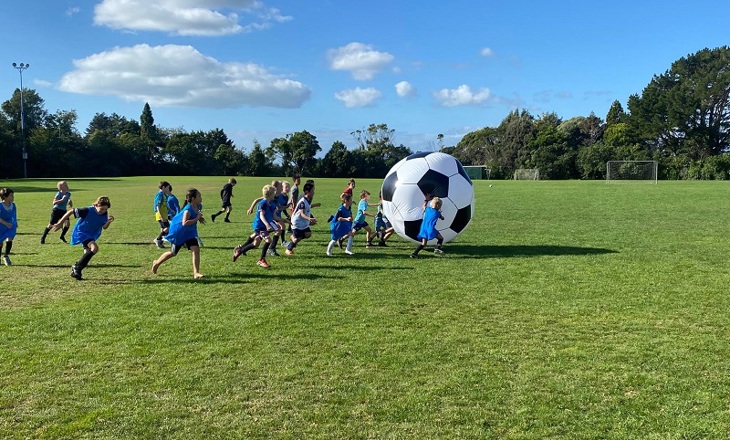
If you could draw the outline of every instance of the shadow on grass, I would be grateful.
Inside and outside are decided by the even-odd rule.
[[[83,270],[92,269],[97,268],[139,268],[139,265],[133,265],[111,264],[104,264],[106,263],[98,264],[93,263]],[[58,265],[34,264],[25,266],[32,267],[55,268],[59,268],[68,269],[76,262],[69,260],[68,264]]]
[[[583,247],[548,245],[520,245],[498,246],[450,245],[446,244],[444,248],[447,254],[468,257],[501,257],[505,258],[516,257],[532,257],[537,256],[596,255],[617,253],[619,252],[611,249]]]
[[[294,274],[280,273],[273,266],[271,270],[261,269],[257,271],[249,273],[239,273],[208,275],[201,279],[195,280],[191,277],[182,277],[176,276],[166,277],[162,273],[150,278],[134,281],[146,284],[154,284],[178,282],[186,282],[206,284],[220,283],[235,284],[242,284],[255,279],[266,279],[270,280],[273,276],[278,280],[306,280],[335,279],[339,277],[326,275],[312,274]],[[126,284],[128,280],[107,280],[111,284],[117,283],[122,284]]]

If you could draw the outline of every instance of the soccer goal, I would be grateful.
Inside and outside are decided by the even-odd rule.
[[[627,160],[623,161],[607,161],[606,183],[617,182],[636,182],[657,183],[658,171],[658,162],[653,160]]]
[[[513,180],[539,180],[539,169],[517,169],[514,173]]]

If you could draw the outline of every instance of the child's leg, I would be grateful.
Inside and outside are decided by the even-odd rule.
[[[334,239],[330,241],[327,247],[326,253],[327,255],[331,255],[333,247],[337,242],[337,240],[334,240]]]
[[[197,246],[191,246],[190,248],[192,255],[192,259],[193,273],[195,279],[204,277],[200,272],[200,248]]]
[[[64,223],[60,237],[60,240],[64,242],[66,242],[65,236],[68,231],[70,227],[70,221],[66,220]]]
[[[373,232],[369,225],[364,228],[366,232],[366,245],[368,246],[372,244],[372,236]]]
[[[347,242],[346,249],[346,253],[352,253],[352,247],[355,233],[352,233],[349,237]]]
[[[49,224],[44,230],[40,241],[41,244],[45,244],[45,240],[47,236],[51,229],[52,225]]]
[[[230,216],[232,210],[232,206],[228,206],[224,211],[226,212],[225,219],[225,220],[229,220],[229,216]]]
[[[270,247],[271,243],[272,240],[270,238],[266,238],[264,241],[264,245],[262,246],[261,255],[261,260],[265,260],[265,258]]]
[[[156,274],[158,269],[160,265],[171,258],[175,257],[177,255],[172,251],[168,251],[164,253],[158,258],[159,259],[153,261],[152,268],[153,275],[154,274]]]
[[[5,250],[4,254],[5,256],[9,256],[11,250],[13,245],[13,240],[11,239],[7,239],[5,245]],[[0,246],[1,248],[1,244],[0,242]]]
[[[412,254],[413,256],[417,256],[420,251],[426,246],[427,242],[427,240],[422,238],[421,243]]]

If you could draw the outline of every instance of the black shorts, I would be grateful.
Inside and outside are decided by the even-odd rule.
[[[366,221],[362,221],[364,222],[354,224],[353,226],[353,230],[356,231],[356,232],[369,226],[369,225]]]
[[[312,235],[311,234],[311,230],[310,228],[300,229],[293,228],[292,231],[292,236],[296,239],[298,240],[304,238],[308,234]]]
[[[169,228],[170,225],[169,221],[165,220],[160,220],[158,221],[159,223],[161,228],[166,229],[164,228]]]
[[[221,208],[227,208],[232,207],[231,201],[229,200],[223,200],[221,206]]]
[[[177,255],[180,250],[184,247],[185,247],[190,250],[193,246],[198,246],[199,248],[199,243],[196,237],[188,240],[184,243],[183,244],[178,246],[173,244],[171,247],[171,251],[172,251],[174,255]]]
[[[53,208],[52,211],[50,219],[49,224],[54,225],[61,219],[66,212],[65,210]]]

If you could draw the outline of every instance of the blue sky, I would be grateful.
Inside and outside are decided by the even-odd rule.
[[[23,74],[24,86],[39,91],[48,112],[76,109],[80,120],[77,129],[83,134],[95,112],[115,113],[138,121],[145,101],[150,103],[157,126],[193,131],[220,128],[244,151],[250,151],[255,138],[266,148],[271,139],[305,129],[317,137],[324,152],[338,139],[352,149],[355,145],[351,132],[384,122],[395,131],[395,141],[416,151],[435,147],[438,134],[444,134],[444,145],[455,145],[465,133],[487,126],[497,126],[511,110],[525,108],[534,115],[555,111],[563,119],[594,113],[603,119],[614,99],[625,105],[630,94],[640,93],[654,76],[665,72],[676,59],[701,49],[729,45],[730,2],[625,1],[601,2],[569,1],[416,1],[141,0],[28,0],[4,2],[1,15],[0,100],[7,100],[19,85],[19,75],[12,62],[31,64]]]

